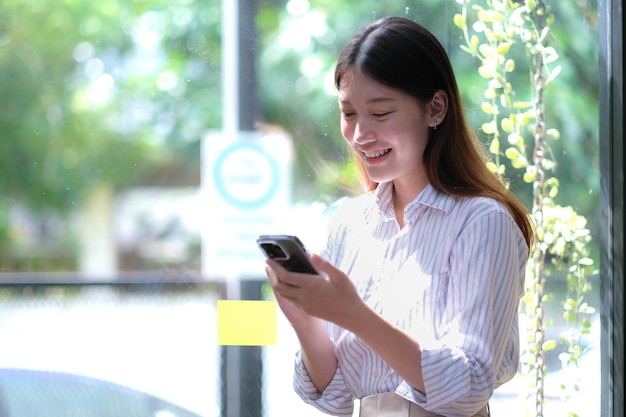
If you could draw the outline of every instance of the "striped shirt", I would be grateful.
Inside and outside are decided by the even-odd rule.
[[[440,193],[429,185],[405,208],[406,227],[400,228],[394,212],[391,183],[384,183],[375,190],[345,202],[330,223],[326,244],[321,254],[353,280],[361,296],[375,311],[419,342],[422,350],[422,369],[426,395],[404,381],[378,356],[352,333],[327,322],[328,333],[335,346],[338,362],[337,371],[328,387],[320,395],[309,377],[298,352],[295,361],[294,388],[303,400],[326,413],[339,416],[352,416],[355,398],[386,392],[395,392],[429,411],[451,417],[472,415],[488,402],[495,388],[511,379],[517,372],[519,357],[518,305],[523,292],[528,249],[523,235],[505,207],[493,199],[481,197],[454,197]]]

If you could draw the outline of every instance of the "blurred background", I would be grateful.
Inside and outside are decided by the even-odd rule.
[[[461,50],[463,32],[452,23],[463,2],[444,0],[364,0],[357,3],[322,0],[99,0],[2,0],[0,12],[0,416],[73,416],[88,408],[91,416],[246,416],[321,415],[294,396],[291,387],[292,356],[298,344],[279,315],[279,343],[271,347],[218,347],[214,303],[220,298],[269,299],[260,255],[253,238],[262,233],[297,233],[312,251],[320,246],[325,225],[340,201],[360,191],[353,163],[339,131],[333,72],[338,52],[356,29],[381,16],[404,15],[425,25],[442,41],[452,60],[470,119],[477,128],[486,120],[481,108],[484,81],[477,72],[477,61]],[[555,15],[550,42],[558,51],[562,71],[546,91],[547,117],[562,137],[548,150],[558,166],[560,187],[557,201],[584,216],[593,238],[589,246],[592,259],[599,259],[598,14],[596,1],[579,0],[549,3]],[[580,416],[599,416],[599,315],[595,313],[586,340],[584,400],[568,399],[559,385],[569,370],[561,367],[558,348],[548,354],[547,408],[552,416],[566,415],[575,403]],[[497,392],[492,407],[495,415],[510,415],[526,389],[522,380],[515,380]],[[565,326],[558,296],[547,308],[548,335],[557,340]],[[533,188],[522,180],[523,172],[508,170],[512,188],[530,208]],[[62,385],[67,380],[68,404],[47,403],[40,390]],[[557,274],[547,284],[555,295],[566,291],[565,277]],[[599,308],[598,276],[594,276],[588,303]],[[14,368],[42,372],[28,377],[8,373]],[[519,71],[518,82],[528,84],[528,72]],[[115,409],[111,405],[127,402],[129,408]]]

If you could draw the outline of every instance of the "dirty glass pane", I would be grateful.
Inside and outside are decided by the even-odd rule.
[[[340,134],[332,72],[338,52],[355,30],[376,18],[392,14],[410,17],[430,28],[447,49],[456,72],[469,117],[488,145],[491,138],[480,129],[489,119],[483,108],[486,79],[480,76],[480,61],[463,50],[464,34],[455,21],[465,5],[497,9],[500,1],[405,0],[348,2],[293,0],[222,1],[174,0],[34,1],[2,0],[0,12],[0,341],[0,415],[75,415],[88,408],[96,415],[177,416],[321,416],[294,394],[291,386],[293,355],[298,343],[281,313],[277,314],[277,343],[267,346],[221,346],[218,341],[217,300],[273,300],[265,282],[262,256],[253,240],[261,233],[296,233],[313,252],[321,245],[325,226],[340,202],[360,190],[349,153]],[[559,183],[554,189],[564,248],[571,248],[588,231],[584,263],[550,254],[546,260],[545,347],[545,415],[599,415],[599,258],[598,83],[597,6],[595,2],[544,2],[554,14],[547,43],[555,49],[545,90],[546,118],[553,139],[548,150]],[[490,404],[494,415],[520,416],[533,413],[534,373],[521,366],[518,377],[498,390]],[[510,76],[520,101],[531,100],[530,72],[535,64],[521,52],[514,53],[516,65]],[[513,189],[530,209],[535,201],[532,185],[524,181],[525,172],[508,163],[505,171]],[[527,329],[534,324],[522,321],[522,345],[529,347]],[[469,29],[484,34],[483,23],[473,22]],[[571,317],[572,299],[580,314]],[[583,284],[572,285],[573,275]]]

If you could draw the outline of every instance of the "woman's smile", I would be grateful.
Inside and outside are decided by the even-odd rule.
[[[387,155],[391,152],[391,148],[386,148],[388,149],[383,149],[365,152],[363,152],[364,157],[365,155],[365,160],[368,162],[378,160]]]

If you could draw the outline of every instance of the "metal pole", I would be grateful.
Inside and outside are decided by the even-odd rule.
[[[238,1],[228,0],[222,0],[222,93],[223,97],[222,120],[222,130],[225,138],[235,138],[239,128],[239,113],[238,109],[239,89],[238,79],[239,75],[238,22]],[[240,348],[236,346],[223,346],[221,350],[220,373],[222,379],[221,388],[221,417],[239,417],[240,392],[238,388],[240,384]],[[226,299],[239,299],[239,285],[237,277],[228,277],[226,285]]]
[[[235,137],[239,128],[239,50],[238,46],[239,40],[239,0],[222,0],[222,86],[223,90],[222,127],[225,136]]]
[[[239,24],[238,28],[239,50],[239,130],[244,131],[254,131],[255,127],[257,106],[256,67],[257,48],[256,43],[256,28],[257,0],[237,0],[239,4]],[[263,378],[262,347],[256,346],[242,346],[240,350],[241,359],[240,366],[240,378],[239,395],[241,399],[240,406],[240,417],[262,417],[264,413],[262,397],[263,389],[262,383]],[[256,300],[262,299],[262,287],[265,278],[252,278],[240,280],[241,299]]]
[[[222,74],[223,96],[223,132],[225,138],[236,138],[240,131],[254,131],[257,105],[256,88],[256,0],[222,0],[223,16],[222,58],[223,62]],[[222,377],[221,410],[221,417],[263,417],[262,391],[263,370],[262,363],[262,348],[255,346],[223,346],[220,367]],[[229,277],[226,289],[227,299],[240,299],[257,300],[262,299],[262,285],[264,279],[245,279],[236,276]]]

